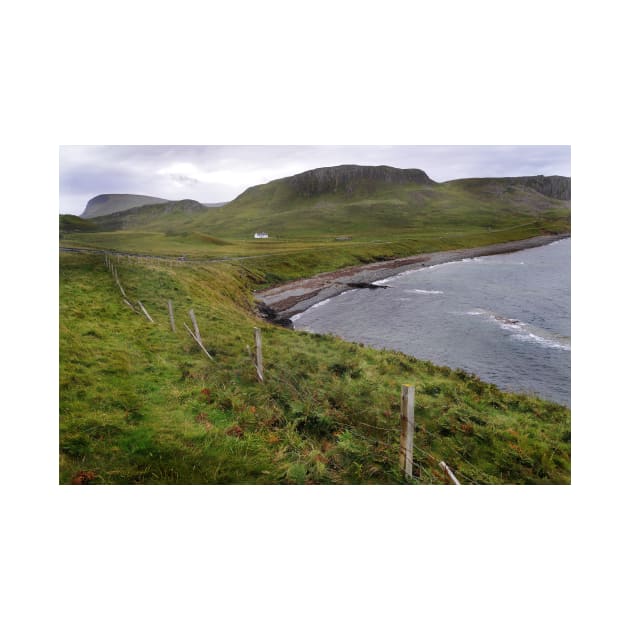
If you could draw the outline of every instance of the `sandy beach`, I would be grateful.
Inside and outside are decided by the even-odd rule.
[[[349,267],[332,272],[323,273],[309,278],[297,280],[254,293],[261,314],[274,323],[291,326],[291,317],[306,310],[318,302],[338,295],[353,288],[364,288],[368,290],[376,290],[387,285],[372,285],[376,282],[407,271],[469,258],[508,253],[544,245],[559,240],[570,237],[570,233],[553,235],[545,235],[523,240],[471,248],[421,254],[403,258]]]

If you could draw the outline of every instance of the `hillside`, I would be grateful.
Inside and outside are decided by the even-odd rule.
[[[454,180],[453,181],[472,189],[494,183],[507,189],[518,187],[522,187],[532,189],[547,197],[567,201],[571,201],[571,178],[563,176],[546,176],[539,175],[535,176],[510,177],[498,178],[473,178]]]
[[[78,223],[60,219],[60,245],[71,248],[82,248],[203,259],[257,258],[257,267],[263,274],[261,284],[268,285],[356,264],[392,259],[416,254],[520,240],[540,235],[570,233],[570,200],[555,197],[570,197],[570,178],[554,177],[482,178],[436,183],[421,170],[384,167],[341,166],[314,170],[249,188],[233,201],[220,207],[209,208],[194,201],[167,202],[135,208]],[[253,239],[257,230],[269,233],[269,239]]]
[[[383,232],[405,234],[457,228],[489,230],[504,229],[514,224],[551,219],[569,219],[570,201],[565,198],[570,187],[570,178],[491,178],[434,183],[423,171],[415,169],[394,169],[390,167],[369,167],[341,166],[327,169],[318,169],[250,188],[230,203],[210,214],[201,215],[194,220],[197,229],[210,230],[222,236],[243,237],[261,229],[278,238],[310,237],[325,234],[375,235]]]
[[[149,204],[154,204],[167,202],[168,200],[160,198],[143,195],[123,194],[101,194],[89,200],[83,212],[80,216],[85,219],[89,219],[114,213]]]
[[[470,375],[391,352],[375,350],[326,336],[288,331],[260,320],[252,290],[357,264],[570,231],[570,200],[570,181],[530,178],[474,179],[435,183],[423,171],[372,167],[337,167],[312,171],[251,188],[227,205],[211,208],[190,200],[147,205],[90,219],[60,217],[61,246],[146,254],[116,257],[117,275],[125,290],[126,304],[101,255],[62,253],[60,257],[60,482],[70,483],[404,483],[398,464],[400,385],[416,384],[417,454],[414,483],[448,483],[437,463],[444,459],[466,483],[570,483],[570,410],[532,397],[504,393]],[[263,329],[265,382],[258,384],[248,351],[254,326]],[[184,327],[192,307],[213,362],[203,355]],[[174,304],[176,332],[170,330],[166,301]],[[154,319],[152,324],[139,312],[139,299]],[[269,231],[271,239],[254,240],[255,230]]]
[[[256,258],[244,266],[233,263],[171,265],[168,261],[125,259],[116,260],[118,278],[125,290],[126,304],[102,256],[63,253],[60,257],[60,483],[141,484],[272,484],[276,483],[365,484],[408,483],[399,468],[400,384],[414,384],[417,431],[414,443],[414,483],[449,484],[438,464],[444,459],[464,484],[570,483],[570,412],[566,408],[528,396],[505,393],[461,371],[440,367],[396,352],[376,350],[323,335],[300,333],[270,325],[258,319],[250,290],[263,277]],[[265,381],[259,384],[246,346],[252,344],[254,326],[262,329]],[[205,357],[185,329],[192,307],[204,342],[213,359]],[[171,331],[166,301],[173,301],[176,330]],[[150,323],[136,305],[139,299],[153,318]]]
[[[396,169],[391,167],[346,165],[313,170],[249,188],[230,203],[211,208],[188,201],[185,208],[178,202],[133,208],[94,221],[100,231],[137,230],[172,234],[199,232],[222,238],[251,239],[255,231],[266,231],[272,238],[283,239],[333,237],[342,235],[360,239],[379,237],[384,232],[402,237],[449,233],[454,230],[465,233],[503,231],[517,225],[532,225],[542,230],[565,231],[569,229],[570,203],[570,178],[537,176],[531,177],[464,179],[441,183],[433,182],[424,171],[417,169]]]
[[[207,206],[196,201],[188,199],[177,201],[165,201],[155,204],[148,204],[94,218],[91,222],[101,231],[112,231],[145,227],[154,223],[182,225],[192,215],[207,211]]]

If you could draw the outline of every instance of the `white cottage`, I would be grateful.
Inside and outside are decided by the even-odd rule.
[[[265,238],[269,238],[269,235],[265,232],[257,232],[254,234],[254,238],[258,239]]]

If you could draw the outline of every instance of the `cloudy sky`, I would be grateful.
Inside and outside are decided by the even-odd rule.
[[[171,199],[191,198],[205,203],[231,200],[248,187],[315,168],[342,164],[387,165],[402,168],[421,168],[433,179],[440,182],[458,178],[533,175],[570,175],[570,146],[256,146],[60,146],[60,213],[81,214],[90,198],[103,193],[123,193],[142,194]]]

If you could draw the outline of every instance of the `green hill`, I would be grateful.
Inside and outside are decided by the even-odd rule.
[[[59,225],[60,235],[68,233],[94,232],[100,229],[98,225],[91,221],[69,214],[61,214],[59,217]]]
[[[65,483],[404,483],[398,464],[400,384],[416,384],[416,482],[446,483],[438,461],[445,460],[466,483],[570,483],[570,410],[532,397],[504,393],[470,375],[391,352],[374,350],[327,336],[299,333],[270,325],[259,318],[251,293],[255,288],[350,265],[434,251],[489,244],[570,230],[570,178],[469,179],[436,184],[422,170],[346,166],[312,171],[253,187],[225,206],[210,209],[190,200],[134,208],[95,219],[60,217],[61,245],[150,254],[167,258],[116,257],[117,274],[125,290],[127,305],[101,256],[72,253],[60,254],[60,482]],[[258,383],[247,348],[255,325],[263,330],[265,383]],[[205,357],[183,327],[193,307],[203,338],[214,362]],[[166,301],[173,300],[177,330],[171,332]],[[153,317],[153,324],[140,313],[138,299]],[[255,241],[254,231],[267,231],[272,238]],[[193,264],[172,260],[183,255],[199,259]]]
[[[570,201],[543,194],[546,189],[537,178],[499,178],[475,180],[459,180],[439,184],[432,181],[421,170],[410,174],[405,170],[382,167],[359,167],[366,170],[354,171],[355,167],[342,166],[329,169],[320,169],[251,188],[215,213],[197,216],[201,228],[232,237],[244,237],[260,229],[278,238],[342,234],[365,236],[382,234],[423,232],[448,229],[502,229],[514,224],[541,219],[569,217]],[[325,178],[315,176],[322,170],[328,171]]]
[[[403,383],[416,385],[413,483],[449,484],[438,464],[445,459],[463,484],[570,483],[570,411],[562,406],[523,395],[505,393],[461,371],[440,367],[396,352],[376,350],[323,335],[289,331],[258,319],[250,290],[263,278],[256,259],[244,266],[236,263],[178,264],[148,259],[114,258],[128,305],[100,255],[60,254],[60,482],[115,484],[271,484],[275,483],[370,484],[407,483],[399,468],[400,388]],[[253,345],[253,327],[262,328],[265,380],[259,384],[247,347]],[[204,343],[214,360],[207,359],[183,327],[193,308]],[[171,331],[166,301],[173,301],[176,331]],[[139,299],[153,319],[150,323],[136,304]]]
[[[188,199],[177,201],[171,201],[154,204],[148,204],[94,218],[91,222],[101,231],[112,231],[137,228],[150,229],[153,225],[162,226],[176,225],[181,229],[193,215],[208,211],[207,206],[196,201]]]
[[[567,231],[570,211],[570,178],[538,176],[534,177],[466,179],[436,184],[420,169],[396,169],[384,166],[369,167],[352,165],[317,169],[250,188],[231,202],[220,207],[208,208],[188,201],[146,206],[120,212],[94,220],[100,231],[139,230],[174,234],[191,231],[206,233],[223,238],[251,238],[256,231],[265,231],[273,238],[288,239],[343,235],[361,238],[378,237],[385,231],[390,235],[404,235],[442,233],[456,230],[461,232],[503,230],[519,224],[557,224],[559,230]]]
[[[161,203],[169,200],[144,195],[122,194],[101,194],[89,200],[81,216],[82,218],[87,219],[93,218],[125,210],[143,205]]]

